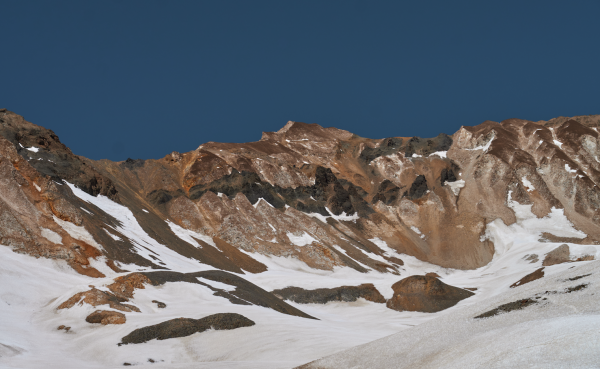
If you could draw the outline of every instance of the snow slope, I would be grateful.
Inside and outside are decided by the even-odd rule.
[[[600,261],[593,261],[574,265],[564,264],[551,267],[552,275],[514,289],[508,290],[492,298],[453,311],[438,318],[391,336],[328,357],[306,366],[306,368],[506,368],[587,368],[598,367],[600,360],[600,307],[597,296],[600,291]],[[501,314],[490,318],[474,319],[478,315],[507,303],[540,295],[540,302],[520,310]],[[582,290],[565,294],[566,288],[589,284]],[[576,280],[568,279],[592,274]]]
[[[76,274],[64,261],[41,259],[14,253],[7,246],[0,249],[0,367],[17,368],[115,368],[127,363],[172,368],[291,368],[336,352],[343,353],[319,361],[319,367],[474,367],[519,367],[524,365],[584,367],[598,358],[599,343],[597,291],[599,262],[568,263],[547,267],[544,279],[513,289],[509,286],[541,266],[544,255],[561,244],[538,242],[542,231],[563,237],[584,238],[585,234],[573,228],[561,211],[556,210],[539,220],[531,212],[531,207],[508,201],[517,215],[517,223],[507,226],[499,220],[488,223],[486,236],[494,242],[497,252],[490,264],[475,270],[446,269],[396,252],[379,239],[373,239],[387,254],[405,260],[400,276],[376,271],[361,273],[353,269],[338,267],[332,271],[314,270],[297,259],[251,254],[253,258],[267,265],[267,272],[242,275],[245,279],[267,290],[292,286],[314,288],[371,283],[388,299],[392,296],[391,284],[410,275],[436,272],[445,283],[455,286],[477,288],[475,295],[444,311],[435,314],[392,311],[381,304],[360,300],[354,303],[290,304],[320,320],[313,320],[283,314],[258,306],[234,305],[202,285],[179,282],[137,290],[132,301],[142,312],[126,313],[127,324],[102,326],[85,323],[85,317],[96,309],[86,304],[63,310],[55,309],[75,293],[88,290],[90,284],[103,290],[118,274],[105,267],[106,278],[96,279]],[[239,313],[256,322],[255,326],[229,331],[209,331],[186,337],[118,347],[121,338],[135,329],[180,317],[197,318],[224,312]],[[213,269],[176,254],[147,235],[129,210],[102,196],[92,197],[72,187],[75,194],[108,212],[122,223],[117,230],[140,246],[139,253],[155,252],[170,269],[183,272]],[[472,318],[501,304],[549,290],[560,291],[581,282],[590,283],[586,289],[568,294],[547,295],[547,303],[481,321]],[[569,244],[573,256],[590,255],[600,256],[598,246]],[[577,281],[563,280],[587,273],[594,274]],[[176,233],[184,239],[194,235],[175,228]],[[166,302],[167,308],[159,310],[152,300]],[[525,258],[535,253],[540,257],[533,263]],[[55,329],[60,325],[71,326],[70,332]],[[125,269],[136,270],[136,266],[123,265]]]

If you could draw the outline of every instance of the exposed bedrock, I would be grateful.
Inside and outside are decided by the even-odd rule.
[[[432,313],[444,310],[455,305],[460,301],[475,294],[466,290],[445,284],[435,277],[414,275],[406,278],[392,285],[394,292],[393,297],[387,301],[387,307],[394,310],[403,311],[415,311]]]
[[[0,135],[12,143],[19,154],[24,158],[40,173],[59,180],[63,179],[73,183],[86,192],[94,196],[100,194],[108,197],[118,202],[119,198],[117,191],[110,179],[104,176],[78,156],[74,155],[68,147],[61,143],[57,135],[52,131],[24,120],[23,117],[11,112],[7,112],[0,117]]]
[[[488,224],[498,218],[508,226],[518,221],[514,204],[531,205],[532,215],[541,218],[562,211],[582,236],[549,231],[541,236],[553,242],[600,244],[600,141],[597,130],[598,116],[559,118],[543,123],[512,119],[499,123],[488,121],[474,127],[464,126],[451,136],[441,134],[435,138],[401,137],[367,139],[342,130],[292,121],[276,132],[265,132],[259,142],[235,144],[209,142],[188,153],[174,152],[159,160],[93,161],[72,154],[51,131],[28,122],[14,113],[0,112],[0,212],[0,242],[22,253],[65,260],[78,272],[95,277],[104,276],[89,261],[105,256],[111,269],[119,271],[119,262],[161,269],[167,265],[158,254],[140,255],[137,243],[119,232],[120,223],[114,216],[75,196],[64,180],[93,196],[105,195],[129,209],[144,232],[160,244],[184,257],[238,274],[263,272],[267,267],[256,260],[251,253],[299,259],[312,268],[328,270],[344,265],[365,273],[369,270],[398,273],[403,253],[448,268],[471,269],[486,265],[494,256],[494,244],[485,231]],[[167,221],[200,234],[198,242],[189,242],[177,236]],[[84,229],[91,237],[74,237],[62,227],[67,223]]]
[[[255,326],[255,322],[239,314],[233,313],[218,313],[200,319],[182,318],[178,318],[169,320],[158,324],[136,329],[121,339],[121,344],[137,344],[146,342],[153,339],[162,340],[173,338],[184,337],[211,329],[216,330],[230,330],[245,327]]]
[[[333,288],[321,288],[312,290],[308,290],[298,287],[288,287],[271,291],[274,295],[282,299],[304,304],[313,303],[323,304],[334,301],[345,302],[353,302],[360,298],[377,303],[385,303],[385,299],[372,284],[364,284],[357,286],[344,286]]]

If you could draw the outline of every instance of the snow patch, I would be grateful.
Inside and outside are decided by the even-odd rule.
[[[39,148],[35,147],[28,147],[30,148],[26,148],[26,150],[37,153],[39,150]]]
[[[566,163],[565,166],[565,170],[570,173],[575,173],[578,171],[575,169],[571,169],[569,165],[569,164]]]
[[[480,146],[470,149],[464,149],[470,151],[478,150],[482,150],[485,152],[487,152],[492,143],[495,138],[495,133],[493,133],[491,139],[484,145]]]
[[[305,231],[304,231],[302,235],[301,236],[297,236],[289,232],[286,233],[287,236],[291,243],[295,245],[300,247],[305,246],[317,241],[316,239],[315,239]]]
[[[75,239],[85,242],[90,245],[99,250],[103,250],[102,246],[96,242],[92,235],[90,234],[84,226],[78,226],[70,222],[66,221],[60,219],[55,216],[53,216],[55,222],[63,228],[69,235]]]
[[[410,226],[411,230],[412,230],[419,235],[421,239],[424,239],[425,237],[424,233],[423,235],[422,233],[417,227],[413,226]]]
[[[109,231],[106,229],[104,229],[107,234],[112,238],[117,241],[121,241],[123,240],[119,237],[113,234]]]
[[[447,151],[437,151],[439,152],[435,152],[429,155],[431,156],[435,155],[440,157],[442,158],[446,158],[447,156]]]
[[[464,187],[466,183],[463,179],[452,182],[445,181],[445,185],[448,185],[456,197],[457,196],[460,194],[460,190]]]
[[[526,176],[523,176],[522,179],[522,183],[524,187],[525,187],[528,192],[531,192],[535,190],[535,188],[532,183],[528,180]]]
[[[48,229],[41,227],[41,235],[48,240],[53,243],[58,244],[62,244],[62,237],[57,233],[49,229]]]
[[[184,228],[168,220],[167,219],[167,223],[173,232],[181,239],[193,245],[198,248],[203,248],[194,238],[199,239],[218,249],[212,238],[206,235],[190,230]]]
[[[360,218],[356,212],[354,214],[350,215],[348,215],[344,212],[343,212],[339,215],[334,215],[326,206],[326,209],[332,218],[339,221],[354,221],[354,222]]]
[[[555,139],[554,138],[553,142],[555,145],[559,147],[559,149],[563,150],[562,149],[562,145],[564,144],[559,141]]]

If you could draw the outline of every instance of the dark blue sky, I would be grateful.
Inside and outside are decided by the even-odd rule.
[[[0,1],[0,106],[22,115],[29,121],[54,130],[75,153],[94,159],[159,158],[173,151],[187,152],[208,141],[239,142],[259,140],[262,131],[279,130],[289,119],[345,129],[364,137],[414,136],[430,137],[442,132],[452,134],[462,125],[475,125],[487,119],[499,121],[514,117],[537,120],[561,116],[600,114],[600,1],[347,1],[64,1]]]

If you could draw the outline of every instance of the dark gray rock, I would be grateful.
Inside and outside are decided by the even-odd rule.
[[[182,318],[173,319],[157,324],[137,329],[123,337],[120,344],[134,344],[143,343],[154,339],[163,340],[173,338],[189,336],[195,333],[205,331],[209,329],[220,330],[228,330],[255,325],[255,322],[239,314],[233,313],[218,313],[200,319]]]
[[[335,288],[323,288],[312,290],[308,290],[298,287],[287,287],[283,289],[279,289],[272,291],[273,294],[283,299],[303,304],[314,303],[324,304],[331,301],[353,302],[360,298],[379,303],[385,303],[385,299],[372,284],[363,284],[358,286],[343,286]]]

